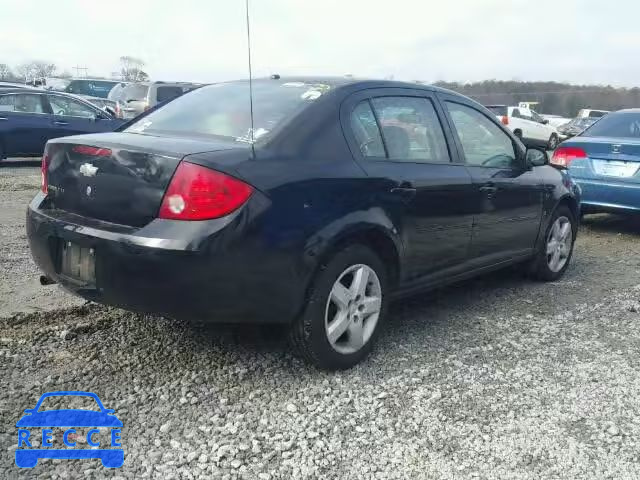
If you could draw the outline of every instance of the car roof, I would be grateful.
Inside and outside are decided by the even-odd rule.
[[[100,81],[114,83],[120,83],[123,81],[119,80],[110,79],[96,78],[72,78],[66,80],[73,81]]]
[[[608,113],[630,113],[639,114],[640,112],[640,108],[626,108],[628,109],[623,109],[611,112]]]
[[[42,395],[39,400],[40,401],[46,398],[53,396],[88,396],[93,398],[99,401],[99,397],[93,392],[81,391],[53,391],[51,392],[47,392]]]
[[[0,93],[4,94],[9,93],[33,93],[37,94],[42,93],[47,93],[47,91],[40,89],[34,89],[15,87],[4,87],[0,86]]]
[[[361,78],[348,76],[279,76],[276,78],[272,77],[263,77],[252,79],[253,83],[276,81],[282,83],[290,83],[297,82],[313,84],[326,84],[335,89],[342,88],[349,88],[354,90],[368,88],[400,88],[417,89],[434,92],[438,92],[462,96],[463,95],[453,91],[436,86],[414,82],[410,82],[391,80]],[[217,82],[220,83],[248,82],[248,79],[239,79],[226,82]]]

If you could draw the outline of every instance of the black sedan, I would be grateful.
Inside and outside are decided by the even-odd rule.
[[[565,172],[549,165],[544,151],[528,150],[480,104],[450,91],[408,83],[346,79],[274,78],[253,81],[253,116],[249,108],[249,84],[245,80],[207,86],[187,94],[113,133],[69,137],[48,142],[44,157],[42,190],[29,205],[27,227],[32,256],[45,274],[42,281],[55,281],[86,299],[138,311],[216,322],[267,322],[289,324],[292,344],[304,357],[324,369],[348,368],[360,361],[372,348],[392,299],[515,264],[523,264],[536,279],[557,280],[569,266],[579,219],[579,189]]]

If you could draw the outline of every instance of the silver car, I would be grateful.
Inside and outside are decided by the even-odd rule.
[[[121,118],[130,119],[135,117],[147,110],[154,107],[158,104],[166,102],[178,97],[185,93],[201,86],[202,84],[165,82],[158,81],[156,82],[123,83],[113,88],[109,95],[109,99],[118,102],[118,111],[121,112]]]

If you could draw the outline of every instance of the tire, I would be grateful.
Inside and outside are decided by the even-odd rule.
[[[370,352],[381,330],[387,309],[389,289],[387,269],[379,257],[368,248],[362,245],[351,245],[339,251],[321,266],[313,281],[308,301],[303,313],[290,326],[289,339],[294,351],[307,361],[321,369],[330,370],[342,370],[350,368],[362,361]],[[367,283],[356,281],[365,277],[369,278]],[[331,325],[334,329],[333,338],[330,338]],[[358,290],[358,285],[365,285]]]
[[[560,205],[554,212],[545,233],[544,240],[531,264],[531,273],[534,278],[541,281],[554,281],[562,277],[569,265],[572,255],[577,229],[577,222],[569,208],[565,205]],[[565,243],[559,244],[557,240],[559,232],[556,228],[562,229],[565,225],[570,225],[570,232],[567,234]],[[557,257],[562,261],[558,264],[553,262]],[[556,243],[552,244],[555,239]]]
[[[547,149],[550,150],[554,150],[557,148],[558,144],[558,140],[559,140],[558,136],[554,133],[553,133],[550,138],[547,145]]]

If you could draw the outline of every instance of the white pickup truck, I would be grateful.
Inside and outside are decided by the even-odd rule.
[[[561,137],[555,127],[549,125],[549,121],[543,118],[533,110],[526,107],[499,105],[489,105],[485,106],[494,113],[500,120],[502,124],[506,126],[528,146],[533,146],[544,147],[550,150],[554,150],[557,146]]]

